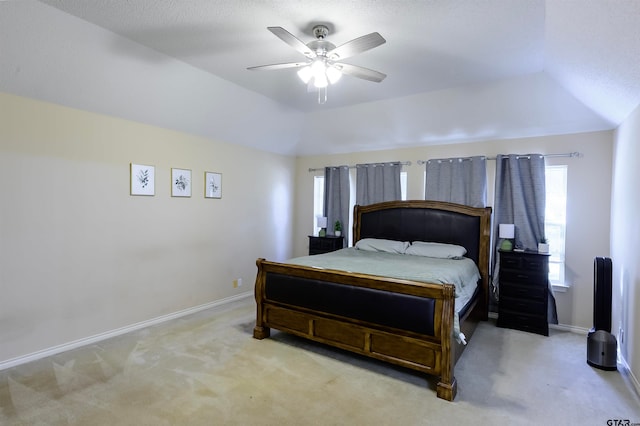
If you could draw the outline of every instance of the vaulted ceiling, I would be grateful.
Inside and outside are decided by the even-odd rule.
[[[160,0],[0,0],[0,90],[162,126],[285,154],[302,155],[394,148],[421,145],[614,129],[640,102],[640,2],[633,0],[409,0],[363,1]],[[329,39],[335,46],[376,30],[387,43],[344,61],[388,74],[381,84],[346,76],[328,89],[328,101],[321,106],[296,75],[296,69],[249,71],[250,66],[304,60],[303,56],[266,29],[280,25],[305,43],[314,39],[310,29],[319,22],[330,27]]]

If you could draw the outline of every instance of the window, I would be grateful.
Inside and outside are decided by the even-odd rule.
[[[567,165],[561,165],[559,166],[547,166],[545,169],[546,183],[545,235],[550,246],[549,271],[549,279],[553,285],[565,286],[564,278],[565,266],[565,242],[566,220],[567,182]]]
[[[323,174],[322,176],[314,176],[314,190],[313,219],[313,231],[312,235],[317,235],[320,229],[317,225],[316,218],[324,216],[324,189],[325,185],[324,183],[325,179]]]
[[[407,197],[407,172],[403,171],[402,171],[400,175],[401,193],[401,199],[406,201]]]
[[[314,176],[314,193],[313,216],[313,235],[317,235],[320,229],[317,225],[316,218],[319,216],[324,216],[324,175],[319,176]],[[402,171],[400,176],[401,190],[401,194],[402,200],[406,200],[407,194],[407,172]],[[352,184],[351,193],[351,199],[355,200],[355,186],[353,183],[356,177],[352,176],[351,180]]]

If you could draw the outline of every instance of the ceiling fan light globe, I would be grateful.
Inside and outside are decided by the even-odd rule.
[[[341,79],[342,73],[337,69],[335,67],[329,66],[326,71],[326,75],[330,83],[334,84]]]
[[[313,74],[312,70],[310,66],[308,66],[301,68],[297,73],[297,74],[302,81],[306,84],[308,84],[313,75]]]
[[[324,74],[316,75],[314,78],[314,86],[317,88],[322,88],[327,87],[329,83],[326,76]]]
[[[313,71],[314,75],[317,75],[325,72],[326,68],[326,65],[324,61],[320,59],[316,59],[310,66],[312,71]]]

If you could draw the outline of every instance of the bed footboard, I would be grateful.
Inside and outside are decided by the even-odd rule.
[[[457,391],[453,370],[455,355],[452,346],[452,332],[454,313],[454,286],[448,285],[421,283],[410,281],[284,264],[257,259],[258,272],[255,288],[257,315],[253,336],[259,340],[270,336],[270,327],[343,349],[440,377],[437,387],[437,397],[452,401]],[[373,309],[341,309],[349,300],[351,294],[354,300],[364,300],[375,305]],[[317,287],[324,284],[328,290],[323,297]],[[335,303],[335,297],[341,297],[343,303]]]

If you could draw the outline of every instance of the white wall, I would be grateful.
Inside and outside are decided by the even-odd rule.
[[[536,152],[546,154],[580,151],[583,158],[548,158],[547,164],[568,164],[568,187],[566,255],[567,279],[572,286],[566,293],[556,293],[557,304],[560,324],[586,329],[592,327],[593,269],[594,256],[609,256],[609,236],[611,185],[612,131],[567,135],[432,146],[384,151],[379,151],[328,156],[313,156],[299,158],[296,166],[295,229],[294,252],[295,256],[307,254],[308,237],[313,231],[313,174],[307,169],[333,165],[386,161],[411,161],[412,165],[404,168],[408,175],[408,199],[424,199],[424,166],[417,165],[417,160],[460,156],[485,155],[492,157],[499,154]],[[493,182],[495,171],[495,162],[489,161],[488,166],[489,181]],[[489,204],[493,202],[493,187],[488,189]]]
[[[295,159],[160,128],[0,93],[0,322],[0,363],[42,350],[183,310],[252,291],[258,256],[281,260],[291,256],[291,236],[284,225],[291,220]],[[156,166],[155,197],[129,196],[130,162]],[[191,198],[170,197],[170,168],[192,169],[193,189]],[[222,199],[204,199],[204,171],[222,172]],[[245,285],[234,290],[231,282],[242,277]]]
[[[640,177],[640,169],[637,164],[640,159],[640,106],[629,116],[616,132],[614,149],[613,166],[614,171],[612,193],[611,247],[613,271],[613,298],[612,333],[617,336],[620,353],[630,366],[636,387],[640,390],[640,222],[638,212],[640,208],[640,193],[637,188]]]

